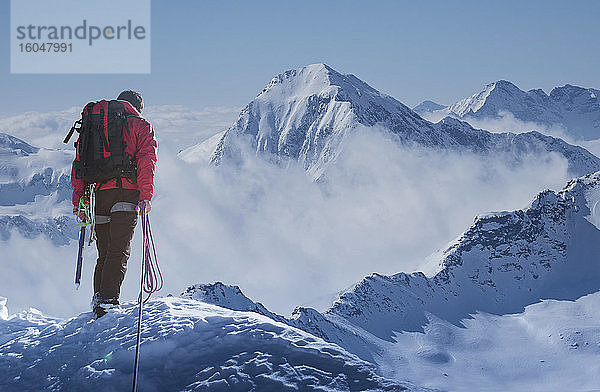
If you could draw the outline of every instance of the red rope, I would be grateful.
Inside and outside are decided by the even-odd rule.
[[[140,292],[138,300],[141,300],[144,292],[147,296],[143,303],[147,302],[152,294],[162,289],[164,283],[162,274],[158,262],[149,217],[145,211],[139,211],[143,208],[137,207],[141,217],[142,234],[143,242],[142,271],[142,276]]]
[[[162,289],[164,281],[159,266],[150,224],[150,220],[144,204],[137,205],[137,213],[141,216],[142,236],[142,262],[141,269],[140,290],[138,298],[139,309],[135,361],[134,367],[132,391],[135,392],[137,387],[137,381],[139,362],[139,354],[141,339],[142,307],[150,298],[152,294]],[[147,298],[143,300],[143,293],[147,293]]]

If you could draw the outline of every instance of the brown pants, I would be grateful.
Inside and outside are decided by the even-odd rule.
[[[135,204],[139,203],[139,190],[119,189],[112,189],[96,191],[96,216],[110,216],[110,222],[96,225],[98,257],[94,273],[94,291],[99,297],[101,301],[118,301],[120,294],[120,289],[124,278],[131,249],[131,242],[137,221],[137,216],[136,212],[125,211],[111,212],[111,208],[118,202],[126,202]]]

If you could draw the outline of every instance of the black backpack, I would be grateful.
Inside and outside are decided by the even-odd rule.
[[[138,117],[126,111],[123,103],[115,100],[108,101],[103,100],[96,102],[90,102],[83,109],[81,119],[74,124],[63,142],[67,144],[74,131],[79,132],[79,138],[75,144],[76,152],[76,158],[74,162],[74,169],[75,177],[89,184],[94,183],[99,184],[115,178],[118,186],[122,186],[122,178],[126,178],[135,183],[137,178],[136,158],[127,155],[125,151],[126,147],[125,134],[129,132],[128,117]]]

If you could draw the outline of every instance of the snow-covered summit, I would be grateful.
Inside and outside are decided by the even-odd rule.
[[[184,292],[180,294],[180,298],[186,298],[211,304],[229,309],[240,311],[248,311],[255,312],[273,319],[277,321],[283,321],[284,318],[267,310],[265,306],[259,302],[255,302],[242,293],[239,287],[234,285],[226,285],[220,282],[206,284],[198,284],[188,287]]]
[[[438,117],[446,115],[450,115],[465,119],[472,118],[477,119],[496,118],[506,112],[510,113],[517,119],[525,122],[538,124],[548,127],[559,125],[565,128],[566,134],[574,139],[592,140],[600,138],[600,90],[592,88],[585,88],[568,84],[561,87],[555,87],[548,95],[542,89],[535,89],[523,91],[509,81],[501,80],[485,86],[483,90],[446,107],[431,111],[419,110],[420,114],[430,113]]]
[[[243,109],[234,125],[226,131],[219,142],[210,159],[212,163],[220,163],[225,156],[236,157],[240,139],[251,138],[251,148],[258,153],[266,153],[281,160],[289,159],[298,160],[308,172],[320,172],[324,165],[334,159],[340,153],[340,145],[346,134],[359,125],[370,126],[380,124],[395,129],[409,127],[419,133],[433,133],[433,128],[428,125],[423,126],[424,121],[407,107],[391,97],[379,92],[353,75],[344,75],[323,64],[315,64],[289,71],[276,76],[258,96]]]
[[[196,155],[200,154],[214,164],[240,161],[244,153],[249,151],[277,162],[296,160],[316,179],[324,173],[327,166],[337,158],[343,149],[344,141],[359,128],[374,128],[387,130],[398,144],[410,147],[416,146],[428,148],[473,152],[487,156],[495,156],[507,150],[513,150],[515,155],[501,156],[511,162],[521,160],[525,154],[533,152],[541,153],[556,152],[568,159],[570,175],[577,176],[600,170],[600,160],[581,148],[568,145],[566,149],[556,148],[557,142],[549,139],[540,143],[536,136],[522,136],[532,141],[524,144],[536,145],[536,151],[520,151],[511,148],[511,141],[514,136],[499,135],[472,128],[469,124],[448,126],[431,123],[394,98],[381,93],[353,75],[344,75],[323,64],[315,64],[285,72],[273,78],[260,94],[242,110],[237,121],[216,140],[212,138],[206,142],[183,151],[180,155],[187,161],[202,161]],[[483,95],[469,103],[461,103],[465,108],[485,102],[485,97],[495,91],[504,91],[504,96],[517,88],[504,80],[489,86]],[[209,158],[203,156],[212,151]],[[588,163],[584,166],[579,165],[583,161]]]
[[[406,382],[395,381],[378,376],[374,365],[358,358],[336,345],[297,329],[252,312],[235,311],[189,299],[171,297],[152,300],[145,305],[138,382],[138,390],[175,391],[324,391],[425,391]],[[0,365],[3,370],[0,385],[1,391],[46,390],[75,390],[98,391],[131,389],[137,326],[137,308],[133,302],[112,310],[103,318],[93,321],[90,312],[68,319],[51,318],[33,309],[0,320]]]
[[[39,151],[39,148],[33,146],[20,139],[5,133],[0,133],[0,155],[10,154],[19,155],[26,155],[35,153]]]
[[[500,80],[496,82],[488,84],[482,91],[475,94],[470,97],[463,99],[448,107],[448,112],[457,114],[461,117],[475,113],[481,110],[486,113],[493,112],[497,113],[497,107],[501,103],[509,104],[512,98],[519,95],[523,92],[510,82],[505,80]]]

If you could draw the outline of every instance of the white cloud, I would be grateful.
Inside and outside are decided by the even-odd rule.
[[[182,149],[199,142],[228,127],[237,117],[240,108],[228,107],[209,107],[199,110],[192,110],[183,106],[175,105],[161,105],[159,106],[150,106],[144,110],[143,116],[151,122],[160,141],[164,141],[166,146],[171,146],[175,149]],[[46,113],[30,112],[0,118],[0,131],[20,138],[35,146],[60,149],[65,148],[72,149],[72,143],[78,135],[75,135],[68,146],[62,143],[65,136],[75,121],[79,119],[82,108],[73,107],[66,110]]]
[[[393,144],[386,136],[372,130],[359,133],[347,143],[336,165],[330,169],[325,192],[295,164],[283,169],[247,155],[241,168],[185,166],[170,156],[161,157],[158,181],[160,188],[154,216],[162,229],[157,235],[166,269],[172,279],[169,287],[180,289],[184,283],[219,280],[240,285],[247,294],[279,312],[286,313],[296,305],[318,302],[372,272],[392,273],[417,269],[427,255],[446,244],[470,225],[475,215],[492,210],[520,208],[526,206],[538,191],[547,187],[561,188],[566,180],[567,161],[555,154],[526,157],[521,167],[513,168],[500,157],[485,159],[472,155],[437,151],[409,151]]]
[[[57,247],[48,239],[42,236],[32,239],[25,239],[14,231],[9,242],[2,242],[2,254],[0,258],[0,266],[2,270],[0,277],[0,294],[8,298],[8,307],[11,314],[32,307],[59,316],[71,316],[78,313],[89,310],[88,305],[91,298],[91,263],[96,257],[93,247],[86,247],[84,270],[84,278],[79,291],[75,291],[74,281],[75,263],[77,249],[75,242],[70,246]]]
[[[560,124],[554,124],[549,126],[534,122],[523,121],[516,118],[511,112],[505,111],[500,111],[496,117],[488,117],[478,118],[467,116],[461,118],[454,115],[450,115],[468,123],[476,129],[483,129],[495,133],[502,133],[506,132],[521,133],[532,131],[536,131],[547,135],[561,138],[565,140],[568,139],[565,128]],[[440,111],[422,113],[421,117],[435,124],[450,114]]]
[[[472,126],[479,129],[484,129],[496,133],[509,132],[516,133],[520,133],[532,131],[536,131],[546,135],[553,136],[564,140],[570,143],[570,139],[567,135],[566,129],[560,124],[553,124],[549,126],[534,122],[523,121],[516,118],[512,113],[505,111],[500,111],[497,118],[488,117],[480,119],[468,116],[462,119],[467,122]]]
[[[186,107],[177,105],[162,105],[148,107],[143,114],[153,126],[161,143],[169,146],[178,151],[200,142],[210,137],[220,131],[227,129],[239,115],[240,108],[236,107],[209,107],[199,110],[192,110]]]
[[[323,305],[335,293],[373,272],[391,273],[416,270],[429,254],[442,247],[470,225],[475,215],[492,210],[522,208],[543,188],[562,188],[566,179],[566,160],[555,154],[526,157],[519,167],[510,166],[500,157],[483,159],[477,156],[434,150],[410,151],[393,144],[384,133],[368,128],[347,140],[336,165],[329,169],[327,185],[317,185],[296,163],[284,168],[267,163],[250,152],[240,167],[194,165],[178,160],[172,138],[162,139],[157,172],[157,188],[151,217],[166,285],[161,294],[178,293],[189,284],[219,280],[240,286],[246,294],[277,312],[287,313],[296,305]],[[10,298],[12,311],[31,305],[57,315],[69,315],[86,309],[91,294],[90,281],[96,252],[90,248],[86,250],[84,277],[85,284],[79,292],[71,291],[76,251],[75,241],[68,247],[56,248],[41,238],[32,241],[15,238],[2,245],[1,269],[11,271],[0,279],[0,294]],[[137,296],[140,255],[139,231],[135,237],[130,265],[123,289],[123,299],[132,301]],[[160,129],[177,128],[164,125]]]
[[[0,118],[0,131],[17,137],[35,146],[50,148],[65,148],[65,144],[62,143],[63,139],[73,124],[80,116],[81,108],[73,107],[69,109],[55,112],[40,113],[36,112],[27,112],[22,114],[4,117]],[[71,140],[71,147],[74,140]]]

